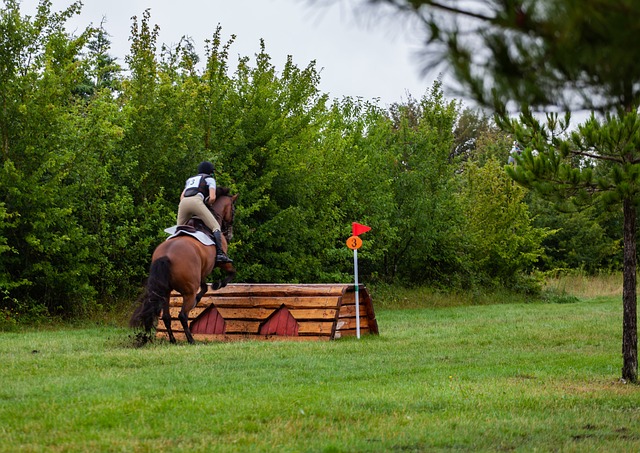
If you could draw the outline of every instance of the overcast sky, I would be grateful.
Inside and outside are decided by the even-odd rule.
[[[301,69],[314,59],[321,72],[320,90],[335,98],[350,96],[372,100],[378,98],[382,106],[406,100],[409,94],[415,98],[421,98],[431,86],[438,73],[422,77],[414,54],[420,47],[419,39],[408,23],[397,18],[393,21],[389,14],[377,14],[369,8],[361,9],[362,0],[321,0],[313,2],[297,0],[85,0],[82,14],[70,22],[71,31],[79,31],[90,24],[99,25],[103,18],[112,43],[112,54],[124,66],[124,56],[129,53],[129,38],[133,15],[141,18],[145,9],[150,8],[152,23],[160,27],[159,44],[175,45],[184,34],[191,37],[200,56],[204,58],[204,40],[212,37],[217,24],[221,25],[224,42],[234,33],[237,37],[229,55],[253,57],[259,50],[259,39],[265,39],[266,50],[277,70],[282,70],[287,56],[292,55],[294,63]],[[38,0],[22,0],[21,10],[23,15],[35,13]],[[71,4],[72,0],[53,0],[53,11],[59,11]],[[235,58],[230,61],[230,67],[235,68]]]

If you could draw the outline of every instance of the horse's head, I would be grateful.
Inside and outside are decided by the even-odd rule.
[[[216,200],[213,206],[213,210],[220,224],[221,230],[228,242],[232,241],[233,233],[233,225],[235,213],[235,202],[239,195],[230,195],[230,188],[218,187],[216,191]]]

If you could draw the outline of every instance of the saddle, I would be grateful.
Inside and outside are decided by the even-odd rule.
[[[188,235],[197,239],[205,245],[216,245],[212,231],[198,218],[191,218],[186,225],[177,225],[163,230],[171,235],[166,239],[169,240],[181,235]]]
[[[213,240],[215,241],[212,230],[208,228],[205,224],[200,218],[196,217],[192,217],[187,223],[186,225],[182,225],[178,226],[178,230],[183,228],[187,231],[196,232],[200,232],[204,233]]]

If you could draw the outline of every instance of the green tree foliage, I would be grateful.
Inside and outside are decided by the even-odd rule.
[[[316,217],[308,208],[300,206],[301,190],[308,175],[303,172],[304,159],[318,145],[313,141],[325,108],[326,96],[320,94],[317,89],[318,75],[313,62],[303,70],[297,68],[289,57],[282,74],[278,74],[263,44],[256,57],[256,66],[252,67],[248,58],[241,58],[229,92],[225,96],[228,129],[210,135],[219,142],[220,165],[225,177],[232,181],[234,189],[240,194],[242,207],[237,212],[238,226],[235,233],[243,240],[232,251],[249,265],[241,271],[244,278],[259,281],[284,281],[317,274],[318,266],[312,250],[317,250],[316,238],[311,233]]]
[[[311,178],[303,195],[311,204],[313,212],[321,212],[323,228],[317,233],[325,273],[335,279],[342,276],[342,281],[348,280],[353,271],[351,251],[345,247],[345,239],[351,235],[351,223],[355,221],[372,226],[373,231],[367,234],[367,240],[360,252],[362,257],[360,269],[363,275],[385,278],[386,273],[383,267],[392,242],[397,232],[393,219],[394,194],[389,175],[394,161],[385,140],[390,129],[390,123],[384,111],[373,103],[351,98],[346,98],[332,104],[319,135],[320,140],[304,170]]]
[[[33,20],[20,17],[17,1],[7,1],[0,20],[0,31],[4,50],[0,56],[1,102],[0,131],[2,138],[2,162],[0,182],[0,198],[10,219],[4,226],[3,236],[7,238],[11,250],[2,261],[3,275],[10,275],[11,282],[20,282],[23,296],[39,301],[53,310],[82,306],[82,300],[96,296],[89,284],[90,268],[90,241],[74,216],[68,201],[75,197],[74,162],[77,158],[70,146],[69,138],[75,132],[80,116],[76,115],[79,100],[72,95],[79,82],[84,79],[83,67],[77,63],[79,53],[90,36],[89,31],[70,39],[63,27],[66,19],[79,12],[79,4],[74,4],[61,13],[50,13],[50,2],[42,1]],[[62,292],[68,296],[64,301],[54,297]]]
[[[526,276],[532,272],[536,263],[544,256],[542,244],[545,238],[552,237],[554,232],[533,225],[525,199],[526,191],[507,176],[501,163],[492,158],[482,166],[472,163],[465,166],[465,183],[460,193],[467,221],[465,225],[465,241],[468,245],[469,252],[466,263],[471,269],[471,275],[484,280],[484,285],[515,288],[526,286]]]
[[[483,165],[488,160],[492,158],[500,162],[507,162],[509,151],[512,145],[512,140],[509,135],[498,128],[492,118],[477,110],[466,108],[459,115],[454,131],[454,147],[451,154],[451,159],[459,165],[469,161]]]
[[[453,130],[457,119],[457,102],[445,100],[439,82],[435,82],[430,94],[418,102],[410,101],[405,105],[393,108],[394,130],[387,144],[394,158],[393,187],[395,197],[394,222],[397,228],[396,239],[391,245],[387,266],[388,273],[397,274],[415,283],[445,281],[456,273],[459,266],[456,250],[460,210],[455,200],[453,180],[454,168],[449,159],[454,142]]]
[[[595,274],[602,272],[619,271],[622,267],[622,241],[619,236],[622,221],[620,213],[614,210],[605,209],[601,206],[589,205],[579,207],[566,205],[559,209],[557,204],[542,197],[535,191],[530,191],[527,195],[527,201],[531,213],[535,215],[533,222],[535,226],[541,228],[545,227],[554,230],[554,234],[547,237],[543,242],[545,252],[539,264],[540,270],[554,273],[561,272],[569,272],[574,269],[578,269],[589,274]]]

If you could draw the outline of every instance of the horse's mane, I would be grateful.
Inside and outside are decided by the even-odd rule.
[[[218,186],[217,188],[216,186],[216,198],[218,198],[222,196],[231,196],[230,193],[230,188],[226,187],[222,187]]]

